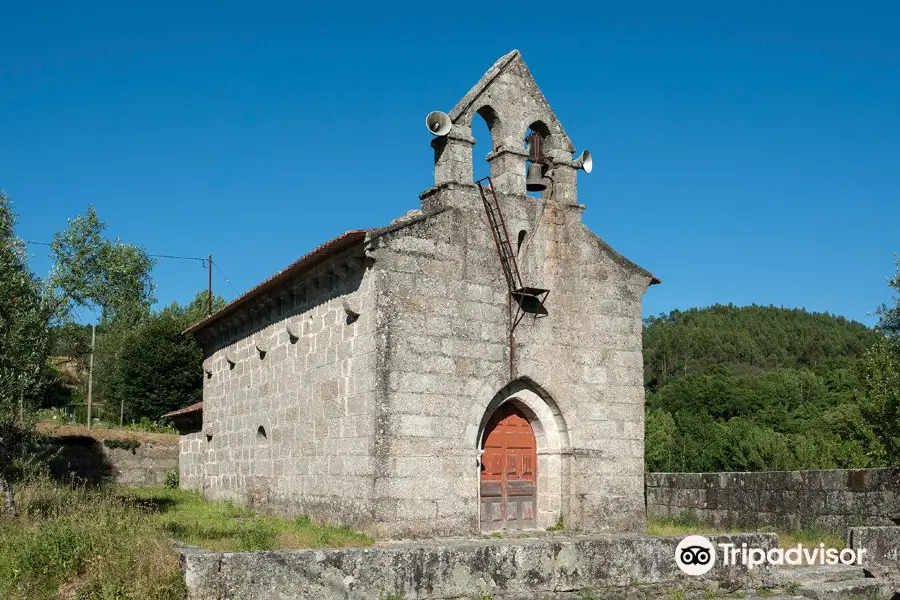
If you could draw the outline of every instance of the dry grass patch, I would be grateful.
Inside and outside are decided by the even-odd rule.
[[[777,533],[779,537],[779,544],[781,548],[795,547],[798,543],[808,548],[824,543],[826,548],[844,548],[846,543],[843,537],[824,529],[810,528],[792,531],[778,530],[771,528],[734,527],[730,528],[720,528],[703,525],[693,513],[684,513],[678,517],[668,518],[651,516],[647,518],[647,533],[651,535],[666,536],[708,535],[770,531]]]
[[[125,428],[110,428],[94,427],[89,431],[85,426],[65,424],[61,424],[51,421],[45,421],[37,424],[36,429],[39,433],[52,437],[85,436],[92,437],[98,440],[117,440],[121,441],[132,440],[145,444],[164,446],[179,447],[179,436],[175,434],[148,432]]]

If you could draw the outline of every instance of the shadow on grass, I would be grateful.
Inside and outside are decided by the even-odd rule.
[[[139,497],[133,494],[125,493],[121,493],[117,495],[123,500],[144,511],[159,514],[165,513],[175,509],[179,502],[167,496]]]
[[[50,477],[58,483],[86,485],[92,487],[113,482],[116,474],[115,468],[109,460],[101,442],[90,436],[71,435],[44,439],[52,456],[49,462]]]

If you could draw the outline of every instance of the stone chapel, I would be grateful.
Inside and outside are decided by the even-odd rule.
[[[350,525],[381,539],[471,535],[498,529],[544,529],[560,522],[567,528],[593,532],[643,531],[645,516],[643,494],[644,410],[641,299],[655,276],[619,254],[583,224],[576,176],[585,166],[517,50],[501,57],[434,128],[434,185],[420,195],[421,206],[384,227],[347,232],[323,244],[187,330],[204,348],[203,402],[169,414],[182,430],[180,467],[181,487],[264,510]],[[472,119],[484,119],[491,135],[490,178],[474,183]],[[543,189],[539,198],[526,193],[526,185]]]

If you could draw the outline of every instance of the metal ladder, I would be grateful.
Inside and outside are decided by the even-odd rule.
[[[532,314],[538,317],[548,316],[548,311],[543,304],[550,290],[524,286],[519,271],[515,253],[512,249],[504,217],[490,177],[486,177],[476,181],[499,256],[501,265],[511,296],[516,300],[518,308],[514,322],[513,329],[520,322],[524,314]]]

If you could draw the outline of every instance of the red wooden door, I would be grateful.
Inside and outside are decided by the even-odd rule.
[[[535,512],[536,504],[536,439],[531,426],[522,413],[509,402],[499,408],[490,419],[485,431],[481,469],[480,496],[481,530],[535,528],[536,524]]]

